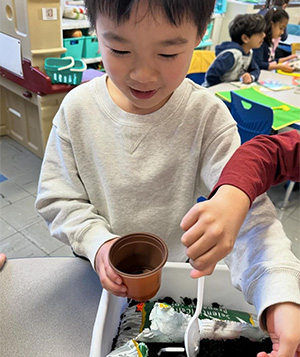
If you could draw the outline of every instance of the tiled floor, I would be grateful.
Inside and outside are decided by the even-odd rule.
[[[73,256],[72,252],[69,246],[67,246],[50,236],[48,229],[44,221],[38,215],[34,208],[37,186],[41,163],[41,159],[37,157],[20,145],[6,136],[0,138],[0,252],[4,252],[9,258],[14,257],[47,256]],[[300,259],[300,199],[299,190],[292,193],[290,201],[285,211],[277,210],[287,235],[292,240],[292,248],[296,256]],[[280,207],[285,195],[285,184],[272,187],[268,192],[269,195],[276,207]]]
[[[8,137],[0,137],[0,244],[0,252],[5,252],[8,258],[15,257],[48,256],[74,256],[70,247],[51,237],[46,224],[43,220],[37,213],[34,206],[40,169],[42,160]]]

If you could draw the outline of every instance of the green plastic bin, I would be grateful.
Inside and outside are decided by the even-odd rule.
[[[62,58],[45,58],[45,69],[47,74],[50,78],[52,83],[56,84],[58,83],[65,84],[76,85],[81,83],[83,71],[85,71],[87,67],[85,63],[81,60],[76,60],[72,57],[66,57]]]
[[[84,43],[85,39],[84,37],[75,37],[71,38],[67,38],[63,39],[63,45],[67,50],[66,52],[61,55],[61,57],[73,57],[74,59],[78,59],[82,58],[83,50]]]
[[[82,58],[93,58],[100,57],[99,47],[98,40],[97,36],[86,36],[84,41],[83,52]]]

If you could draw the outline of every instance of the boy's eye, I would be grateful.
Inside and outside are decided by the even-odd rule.
[[[175,59],[176,58],[178,54],[160,54],[160,56],[166,59]]]
[[[113,55],[121,56],[125,55],[131,52],[127,51],[121,51],[110,48],[111,53],[115,54]]]

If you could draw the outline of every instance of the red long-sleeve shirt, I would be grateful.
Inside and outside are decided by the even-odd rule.
[[[218,181],[211,193],[209,197],[213,196],[217,190],[222,185],[232,185],[244,191],[250,198],[251,204],[257,196],[265,192],[272,186],[287,180],[300,181],[300,136],[296,129],[285,133],[274,135],[260,135],[248,141],[238,148],[224,168]]]

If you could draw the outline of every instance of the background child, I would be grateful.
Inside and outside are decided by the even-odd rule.
[[[291,55],[286,57],[278,58],[274,58],[274,45],[272,41],[274,39],[276,39],[282,36],[287,25],[289,17],[287,12],[283,8],[279,7],[274,7],[269,9],[265,16],[266,28],[266,35],[263,43],[260,48],[254,49],[254,57],[260,69],[269,70],[279,69],[286,72],[291,73],[293,70],[293,68],[287,64],[282,63],[297,57],[297,55]]]
[[[278,47],[280,41],[284,41],[286,40],[288,36],[287,27],[286,27],[282,36],[272,40],[273,44],[273,46],[272,50],[274,53],[274,57],[277,58],[284,57],[288,55],[285,51],[278,49]],[[265,16],[269,9],[275,6],[280,7],[284,9],[288,6],[289,0],[276,0],[270,1],[272,0],[267,0],[264,6],[258,13],[262,15],[263,16]]]
[[[282,9],[286,9],[288,5],[290,0],[266,0],[266,1],[263,7],[258,13],[262,15],[263,17],[267,13],[269,9],[275,6],[278,6],[284,8]],[[286,36],[284,40],[283,38],[283,42],[286,39],[287,35]]]
[[[257,48],[261,46],[264,38],[265,22],[263,16],[256,14],[245,14],[243,15],[237,15],[229,26],[229,31],[232,42],[226,41],[216,47],[216,58],[208,70],[205,76],[205,81],[203,84],[204,87],[208,87],[223,82],[238,81],[240,80],[244,83],[248,84],[258,79],[260,73],[260,69],[253,58],[253,53],[252,48]]]
[[[195,245],[187,249],[179,242],[183,234],[179,223],[200,195],[207,195],[215,184],[225,164],[240,144],[236,124],[224,104],[208,91],[185,78],[195,48],[199,42],[214,8],[214,1],[184,0],[85,0],[91,22],[96,27],[100,50],[107,74],[77,87],[68,93],[54,119],[42,166],[36,205],[39,212],[47,221],[52,235],[65,242],[69,242],[76,253],[89,259],[99,276],[103,287],[115,295],[126,296],[126,288],[120,276],[112,271],[108,261],[108,252],[114,241],[123,235],[137,231],[148,231],[162,237],[168,246],[170,261],[185,261],[188,256],[193,267],[198,268],[196,261],[203,234],[200,221],[196,220],[185,236],[193,239]],[[289,241],[276,217],[276,212],[266,195],[261,195],[252,205],[232,252],[227,258],[234,286],[244,291],[246,299],[255,305],[262,328],[266,328],[263,317],[274,319],[268,310],[281,304],[291,312],[288,302],[300,303],[300,296],[298,284],[299,262],[290,250]],[[288,331],[290,322],[284,317],[279,324]]]

